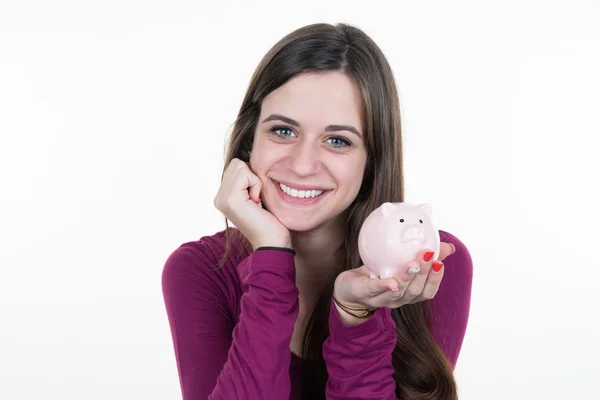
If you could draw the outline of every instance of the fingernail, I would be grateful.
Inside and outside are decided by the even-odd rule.
[[[419,272],[420,270],[420,268],[410,268],[408,272],[409,274],[413,275]]]
[[[455,253],[456,249],[454,244],[450,243],[450,245],[452,249],[452,254]]]
[[[444,265],[441,261],[437,261],[432,264],[432,268],[435,272],[439,272],[443,266]]]
[[[398,291],[398,288],[397,287],[389,286],[388,285],[389,290],[396,292]]]
[[[423,261],[429,262],[432,258],[434,254],[434,252],[433,251],[429,251],[425,253],[423,259],[425,260]]]

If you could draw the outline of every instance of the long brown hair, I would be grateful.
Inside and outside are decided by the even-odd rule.
[[[384,202],[402,202],[404,198],[401,122],[398,95],[392,70],[380,49],[361,29],[347,24],[313,24],[298,29],[284,37],[270,49],[258,66],[252,77],[231,134],[225,159],[225,169],[234,157],[248,161],[263,99],[298,73],[309,72],[339,71],[346,73],[360,88],[363,99],[363,129],[368,156],[362,186],[356,198],[347,211],[347,226],[345,240],[339,251],[338,272],[362,266],[357,244],[360,227],[367,216]],[[398,398],[414,400],[454,400],[458,398],[452,367],[430,333],[427,308],[421,303],[405,305],[391,311],[397,327],[397,343],[392,355]],[[324,399],[327,371],[322,355],[322,344],[329,334],[328,317],[334,281],[331,281],[320,297],[310,315],[304,337],[302,357],[307,360],[308,367],[303,376],[303,399]],[[238,231],[229,228],[226,221],[227,249],[223,260],[227,259],[232,243],[247,256],[249,249],[248,244]]]

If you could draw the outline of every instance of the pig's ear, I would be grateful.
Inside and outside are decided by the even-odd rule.
[[[419,210],[429,217],[431,214],[431,206],[428,204],[421,204],[417,206]]]
[[[390,214],[394,207],[394,204],[393,204],[389,202],[384,202],[380,208],[381,210],[381,214],[384,216],[386,216]]]

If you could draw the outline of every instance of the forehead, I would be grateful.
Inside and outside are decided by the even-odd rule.
[[[327,72],[325,73],[307,73],[299,74],[264,98],[261,109],[261,115],[272,113],[277,113],[285,115],[298,121],[303,125],[312,123],[316,127],[334,123],[355,125],[360,130],[362,126],[362,97],[358,85],[346,74],[339,72]]]

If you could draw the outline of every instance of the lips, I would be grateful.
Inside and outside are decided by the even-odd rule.
[[[279,186],[282,191],[291,196],[297,198],[308,198],[317,197],[323,194],[322,190],[311,189],[307,190],[298,190],[294,188],[287,186],[280,182]]]
[[[276,180],[272,180],[277,184],[281,183],[282,184],[293,189],[295,189],[299,191],[302,190],[320,190],[324,192],[327,191],[331,190],[330,188],[318,185],[314,185],[298,184],[292,182],[280,180]]]
[[[331,190],[327,190],[317,189],[314,187],[306,185],[287,185],[283,182],[278,182],[273,179],[273,183],[276,187],[276,190],[281,198],[287,203],[294,205],[312,205],[322,200]],[[298,190],[297,188],[306,188]],[[303,196],[305,197],[300,197],[299,195]],[[286,191],[291,193],[286,193]]]

